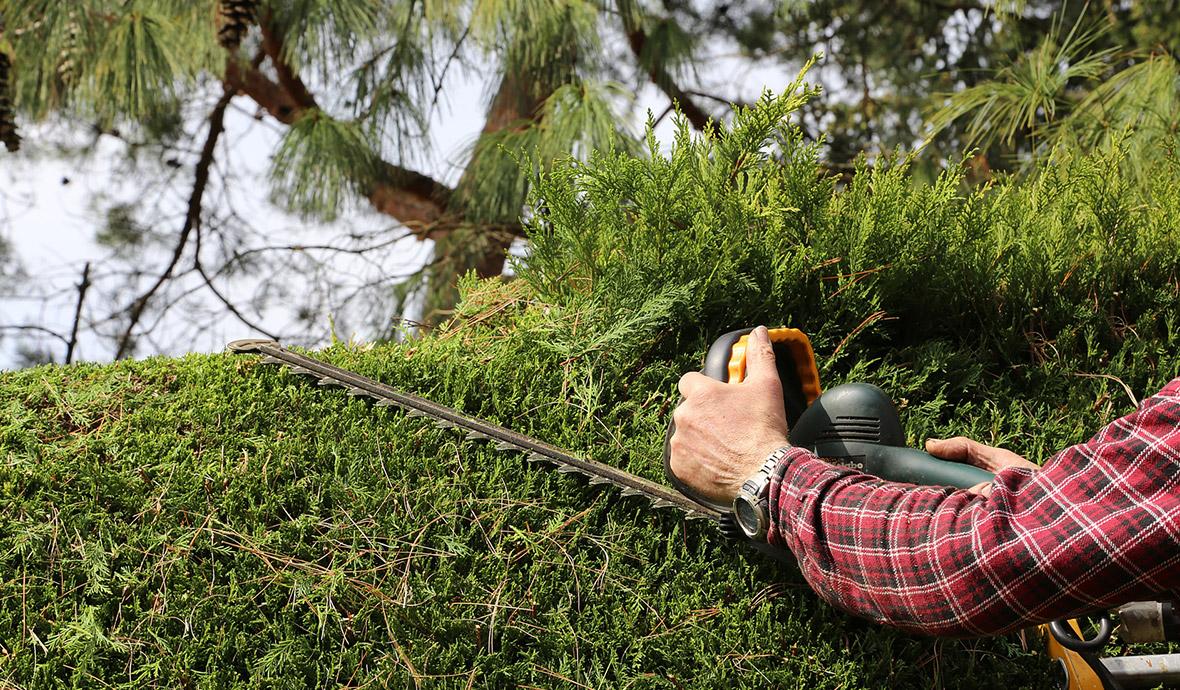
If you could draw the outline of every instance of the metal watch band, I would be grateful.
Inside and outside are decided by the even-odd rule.
[[[784,446],[769,454],[761,467],[743,483],[738,495],[734,500],[734,515],[739,526],[748,538],[755,541],[764,541],[769,525],[768,495],[771,476],[779,463],[792,446]]]
[[[765,492],[769,485],[771,476],[784,456],[791,450],[792,446],[787,445],[777,449],[769,454],[763,464],[757,472],[749,477],[743,484],[743,489],[748,485],[754,484],[759,489],[754,493],[761,494]]]

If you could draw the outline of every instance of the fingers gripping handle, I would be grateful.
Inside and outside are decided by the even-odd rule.
[[[820,394],[819,375],[810,341],[801,330],[790,328],[775,328],[768,331],[774,352],[776,368],[782,384],[784,404],[787,414],[788,426],[793,425],[802,413]],[[702,373],[716,380],[735,384],[743,381],[747,373],[746,359],[749,336],[753,329],[745,328],[726,333],[715,340],[706,356]],[[670,420],[666,435],[663,455],[665,475],[674,488],[698,503],[728,515],[733,507],[727,504],[723,505],[702,496],[680,480],[670,468],[670,443],[675,431],[675,422]]]
[[[797,419],[820,394],[821,390],[814,353],[809,339],[802,331],[792,328],[775,328],[768,331],[774,353],[776,366],[782,386],[788,426],[793,426]],[[729,332],[715,340],[706,356],[702,373],[721,382],[740,383],[745,379],[747,369],[746,362],[749,335],[753,329],[747,328]]]

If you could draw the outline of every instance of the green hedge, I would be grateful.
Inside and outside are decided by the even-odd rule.
[[[459,437],[257,364],[253,357],[211,356],[41,368],[0,375],[0,687],[251,688],[376,687],[713,688],[1046,687],[1050,665],[1012,639],[956,641],[906,636],[847,617],[815,599],[797,573],[722,542],[711,530]],[[1180,168],[1173,159],[1151,190],[1126,187],[1119,150],[1062,158],[1030,180],[971,190],[952,169],[930,186],[913,182],[904,159],[876,161],[843,187],[817,173],[816,151],[788,121],[807,93],[798,87],[737,114],[734,125],[698,138],[682,127],[670,152],[638,158],[610,152],[539,175],[527,218],[533,244],[511,283],[466,281],[455,321],[418,340],[371,348],[337,345],[318,356],[653,478],[679,374],[697,366],[710,338],[733,327],[757,323],[794,325],[812,334],[825,384],[862,379],[882,385],[898,399],[913,443],[933,434],[967,433],[1043,460],[1056,448],[1080,441],[1180,371]]]

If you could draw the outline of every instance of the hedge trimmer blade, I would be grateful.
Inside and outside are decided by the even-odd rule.
[[[524,453],[529,461],[543,461],[553,464],[559,472],[583,474],[591,485],[607,484],[621,489],[624,496],[642,496],[656,508],[676,508],[690,518],[707,518],[719,522],[722,513],[698,503],[670,488],[639,476],[593,460],[585,459],[536,439],[484,420],[476,418],[418,396],[400,391],[375,380],[288,350],[271,339],[245,339],[230,342],[227,347],[230,352],[263,355],[262,362],[281,365],[295,373],[316,379],[319,385],[341,387],[350,395],[371,399],[378,406],[398,407],[408,415],[428,417],[440,428],[464,431],[467,439],[489,441],[499,450]]]

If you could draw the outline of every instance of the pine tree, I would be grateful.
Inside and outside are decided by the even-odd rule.
[[[310,218],[334,219],[353,203],[364,203],[399,222],[419,239],[434,241],[435,256],[423,278],[406,288],[426,286],[426,311],[444,315],[453,301],[455,277],[471,270],[484,277],[501,274],[507,247],[522,234],[520,219],[533,158],[542,166],[556,158],[600,148],[637,146],[620,110],[630,90],[616,80],[653,80],[703,127],[710,115],[724,113],[723,99],[709,100],[715,112],[706,114],[674,80],[685,75],[664,65],[684,59],[661,56],[658,40],[622,54],[599,38],[612,32],[640,39],[666,20],[628,3],[625,26],[615,9],[590,0],[487,2],[452,0],[423,4],[410,0],[376,3],[365,0],[231,0],[58,3],[12,0],[0,7],[0,16],[22,68],[13,85],[16,109],[34,121],[55,116],[80,127],[160,139],[166,150],[181,112],[190,112],[207,97],[209,80],[222,83],[225,95],[208,113],[208,155],[197,162],[197,172],[213,170],[225,99],[243,96],[252,100],[260,115],[284,128],[269,181],[277,205]],[[418,170],[414,152],[429,143],[428,118],[456,64],[483,65],[491,85],[484,126],[462,175],[453,187]],[[190,216],[178,238],[175,258],[152,287],[124,306],[117,355],[127,356],[158,289],[202,231],[199,202],[208,175],[198,174],[190,194]],[[2,130],[15,141],[7,108]]]
[[[969,90],[989,76],[985,68],[1035,59],[1041,37],[1055,25],[1106,22],[1090,49],[1112,58],[1095,84],[1078,89],[1089,76],[1067,78],[1055,101],[1079,117],[1043,123],[1045,132],[1020,131],[984,150],[977,167],[1012,167],[1011,155],[1030,151],[1051,131],[1068,131],[1079,142],[1094,141],[1129,126],[1174,129],[1174,121],[1144,112],[1175,113],[1175,75],[1176,0],[1118,4],[1028,0],[979,4],[908,0],[888,6],[864,0],[770,3],[748,0],[710,5],[681,0],[566,0],[394,0],[382,4],[363,0],[90,0],[70,3],[10,0],[0,4],[0,48],[9,88],[0,90],[0,134],[9,150],[19,146],[14,117],[63,123],[81,132],[116,132],[153,146],[129,146],[129,158],[151,149],[172,166],[175,150],[207,150],[195,166],[187,213],[169,265],[148,269],[154,276],[105,321],[119,324],[117,355],[128,356],[174,269],[202,240],[203,190],[223,151],[220,116],[234,97],[282,132],[268,180],[277,206],[314,218],[335,218],[355,204],[368,205],[435,248],[426,273],[398,288],[426,301],[425,311],[438,317],[452,306],[456,276],[472,271],[485,278],[502,273],[506,249],[525,234],[521,222],[531,171],[564,156],[585,157],[591,150],[639,146],[622,123],[627,96],[643,86],[658,88],[696,130],[705,130],[711,120],[731,117],[729,85],[701,84],[698,71],[710,56],[727,50],[782,71],[779,87],[817,50],[827,55],[812,76],[838,86],[799,115],[806,138],[821,142],[826,169],[850,178],[857,153],[910,147],[922,138],[932,93]],[[419,151],[430,141],[429,119],[458,63],[483,72],[488,84],[484,126],[455,185],[423,173]],[[927,150],[927,170],[979,143],[968,117],[953,117]],[[206,139],[173,146],[200,107],[206,112]],[[1120,45],[1133,52],[1138,70],[1117,71]],[[978,120],[988,133],[1006,126],[989,111]],[[1121,99],[1125,118],[1111,121],[1104,106]]]

